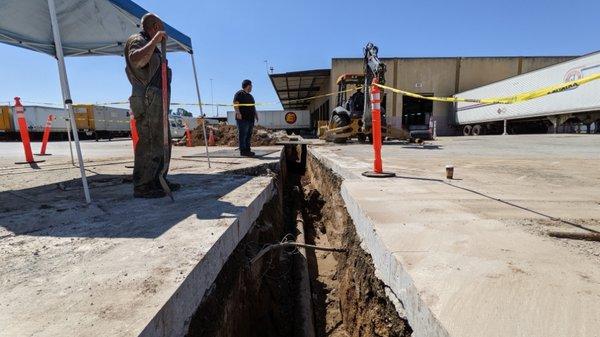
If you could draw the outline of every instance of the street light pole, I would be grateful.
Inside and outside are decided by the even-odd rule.
[[[214,79],[210,78],[211,92],[211,109],[213,116],[215,115],[214,110],[214,99],[213,84],[213,80]],[[218,114],[217,112],[217,116],[218,118]]]

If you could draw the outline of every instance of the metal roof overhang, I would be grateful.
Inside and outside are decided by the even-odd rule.
[[[331,69],[318,69],[312,70],[282,73],[278,74],[270,74],[269,76],[280,101],[284,109],[288,110],[302,110],[307,109],[310,103],[310,100],[296,101],[318,95],[321,90],[327,86],[330,79]]]

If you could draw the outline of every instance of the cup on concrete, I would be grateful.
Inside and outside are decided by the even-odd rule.
[[[451,165],[447,165],[446,168],[446,178],[449,179],[453,179],[454,170],[454,166]]]

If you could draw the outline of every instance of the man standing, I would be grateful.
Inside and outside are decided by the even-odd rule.
[[[238,128],[239,144],[240,155],[243,156],[251,157],[255,155],[255,153],[251,151],[251,140],[255,121],[258,121],[258,117],[253,96],[250,94],[252,90],[252,82],[247,79],[242,82],[242,90],[239,90],[235,95],[233,101],[236,114],[236,119]]]
[[[132,94],[130,98],[130,108],[134,116],[139,137],[135,152],[133,179],[134,191],[134,198],[160,198],[166,195],[159,182],[159,175],[166,164],[165,177],[168,170],[168,164],[164,159],[164,151],[168,151],[168,158],[170,158],[171,148],[164,149],[163,140],[163,121],[161,61],[163,57],[158,47],[163,39],[167,39],[163,23],[159,17],[151,13],[142,16],[141,23],[144,31],[133,35],[127,40],[124,51],[126,62],[126,74],[132,86]],[[180,188],[179,184],[167,182],[172,192]],[[170,96],[171,69],[168,69],[169,100]]]

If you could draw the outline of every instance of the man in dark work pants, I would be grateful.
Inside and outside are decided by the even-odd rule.
[[[242,90],[239,90],[235,95],[233,101],[236,114],[236,120],[238,128],[240,156],[244,156],[251,157],[255,155],[255,153],[251,151],[251,139],[253,131],[254,122],[259,120],[256,110],[254,98],[251,94],[252,88],[252,82],[247,79],[242,82]]]
[[[126,74],[132,86],[132,94],[130,98],[130,107],[135,119],[139,140],[136,146],[133,177],[134,197],[141,198],[160,198],[166,195],[159,182],[159,177],[163,168],[167,165],[164,176],[168,170],[168,164],[164,159],[164,151],[168,151],[168,159],[171,153],[170,134],[169,129],[169,147],[165,149],[163,137],[163,116],[161,64],[162,57],[159,47],[162,40],[167,38],[162,21],[155,14],[149,13],[142,17],[141,23],[143,31],[130,37],[127,41],[124,52],[126,63]],[[179,189],[180,185],[168,182],[169,187],[173,191]],[[169,100],[170,102],[170,92],[171,70],[168,69]]]

